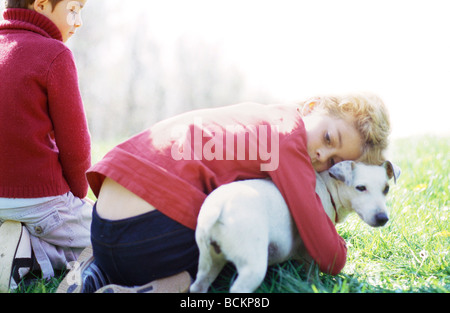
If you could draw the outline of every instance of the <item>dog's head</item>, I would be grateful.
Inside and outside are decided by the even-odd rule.
[[[384,162],[381,166],[373,166],[351,161],[344,161],[335,165],[329,169],[330,176],[344,183],[337,186],[340,199],[344,203],[350,203],[351,208],[360,216],[362,220],[371,226],[376,227],[384,226],[389,219],[386,204],[386,196],[389,191],[389,180],[394,178],[395,183],[400,175],[401,171],[399,167],[389,161]]]

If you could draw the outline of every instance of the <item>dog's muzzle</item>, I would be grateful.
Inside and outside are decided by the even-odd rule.
[[[389,219],[387,215],[384,213],[377,213],[375,216],[375,223],[374,227],[379,227],[383,226],[387,223]]]

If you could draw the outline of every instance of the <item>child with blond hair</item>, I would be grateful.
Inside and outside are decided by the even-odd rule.
[[[267,178],[273,181],[284,197],[308,252],[323,272],[335,275],[341,271],[346,261],[346,245],[323,209],[320,199],[315,192],[315,171],[323,171],[344,160],[357,160],[379,165],[384,161],[383,152],[387,147],[390,128],[388,113],[381,99],[371,94],[350,95],[313,98],[298,105],[265,105],[250,103],[188,112],[160,122],[116,147],[88,171],[88,181],[98,200],[94,207],[91,234],[93,254],[86,253],[85,259],[79,261],[81,265],[69,273],[59,288],[59,292],[121,292],[164,291],[175,292],[188,290],[191,279],[196,275],[199,255],[195,240],[195,231],[199,210],[206,197],[217,187],[237,180]]]
[[[0,263],[0,293],[15,288],[23,276],[31,269],[40,269],[46,279],[53,276],[55,269],[64,269],[68,263],[77,259],[83,249],[90,245],[90,224],[93,204],[83,198],[87,196],[88,185],[85,173],[91,165],[90,152],[90,137],[78,84],[77,72],[72,53],[64,43],[71,37],[82,24],[80,13],[87,0],[6,0],[0,28],[0,144],[2,148],[0,155]]]

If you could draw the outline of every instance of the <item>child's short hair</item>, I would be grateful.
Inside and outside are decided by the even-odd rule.
[[[19,8],[28,9],[29,5],[33,4],[36,1],[34,0],[5,0],[5,8]],[[58,3],[62,1],[63,0],[50,0],[50,1],[52,5],[52,9],[54,9]]]
[[[370,164],[379,165],[386,160],[384,154],[388,147],[388,140],[391,130],[389,114],[387,109],[383,102],[378,96],[368,93],[358,93],[339,96],[329,96],[314,98],[317,100],[310,100],[301,104],[304,105],[314,101],[314,110],[321,109],[333,116],[353,122],[363,141],[363,154],[358,161]]]

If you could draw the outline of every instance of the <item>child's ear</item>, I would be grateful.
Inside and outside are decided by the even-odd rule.
[[[303,107],[299,108],[299,110],[302,116],[306,116],[312,112],[317,104],[321,102],[320,98],[312,98],[305,102],[304,101]]]
[[[45,7],[45,6],[49,4],[48,2],[50,1],[46,0],[35,0],[33,4],[30,5],[36,12],[41,13],[44,11]]]

